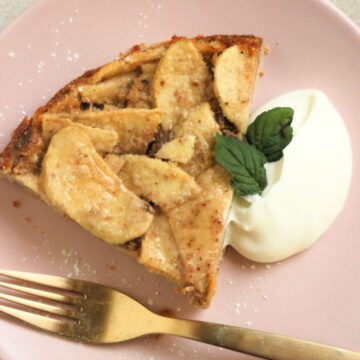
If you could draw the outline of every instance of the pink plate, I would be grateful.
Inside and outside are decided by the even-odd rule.
[[[141,0],[126,1],[118,0],[95,1],[81,0],[39,0],[0,35],[0,148],[7,143],[10,135],[25,113],[30,114],[64,84],[84,71],[107,62],[132,45],[141,42],[151,43],[177,35],[252,33],[263,37],[272,50],[264,60],[264,77],[260,80],[254,101],[257,106],[287,91],[303,88],[317,88],[325,92],[338,109],[344,120],[351,136],[354,159],[352,185],[346,206],[331,228],[311,249],[280,263],[268,265],[250,263],[228,248],[222,265],[217,292],[210,308],[205,311],[192,308],[183,296],[174,294],[172,284],[158,276],[150,274],[130,258],[88,234],[75,224],[56,214],[46,205],[29,195],[19,186],[0,180],[0,268],[55,274],[96,281],[118,288],[157,311],[167,307],[175,311],[176,316],[224,323],[264,330],[360,350],[360,272],[359,268],[360,240],[359,234],[360,190],[360,123],[359,119],[360,35],[358,29],[325,1],[252,0],[157,1]],[[95,346],[83,345],[36,330],[0,314],[0,356],[1,360],[46,359],[201,359],[238,359],[239,354],[175,337],[149,337],[110,346]],[[19,207],[12,206],[15,200],[21,201]]]

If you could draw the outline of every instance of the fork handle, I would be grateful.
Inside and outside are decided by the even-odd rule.
[[[271,360],[341,360],[360,360],[360,353],[353,351],[331,346],[294,338],[261,331],[212,323],[188,320],[176,319],[161,317],[163,321],[160,321],[162,333],[170,334],[192,339],[225,348]]]

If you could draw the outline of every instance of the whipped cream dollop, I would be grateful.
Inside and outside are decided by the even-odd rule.
[[[274,107],[290,107],[294,109],[294,116],[292,124],[294,137],[291,142],[284,150],[282,160],[265,164],[268,180],[268,184],[261,196],[257,195],[243,198],[235,197],[231,208],[224,246],[231,245],[243,256],[254,261],[263,262],[272,262],[281,260],[302,251],[312,245],[329,227],[341,210],[345,202],[350,184],[352,161],[351,149],[348,134],[340,116],[325,94],[317,90],[298,90],[279,96],[258,109],[251,117],[250,122],[254,121],[259,114]]]

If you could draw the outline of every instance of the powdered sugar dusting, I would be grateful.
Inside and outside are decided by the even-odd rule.
[[[154,302],[152,298],[148,298],[147,303],[149,306],[153,306],[154,304]]]
[[[256,322],[262,318],[257,314],[261,313],[261,306],[267,306],[265,301],[268,301],[269,287],[267,280],[273,271],[273,264],[258,264],[245,260],[238,268],[239,274],[246,274],[245,278],[241,277],[241,281],[236,277],[230,278],[226,278],[226,286],[230,288],[233,293],[233,296],[223,304],[228,313],[235,315],[239,326],[246,326],[251,327],[256,326]],[[226,322],[233,321],[234,316],[226,315],[223,321]]]
[[[142,39],[144,36],[142,32],[143,29],[147,29],[149,28],[149,24],[148,19],[149,21],[149,15],[146,13],[142,12],[138,12],[137,15],[138,18],[140,18],[140,20],[137,20],[136,24],[137,24],[138,29],[133,31],[134,34],[138,36],[138,38]],[[154,3],[149,6],[153,9],[159,10],[163,8],[163,5]]]

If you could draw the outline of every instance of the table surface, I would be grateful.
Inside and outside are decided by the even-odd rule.
[[[0,32],[17,16],[29,6],[37,0],[0,0]],[[329,0],[340,9],[351,19],[360,27],[360,0]]]

